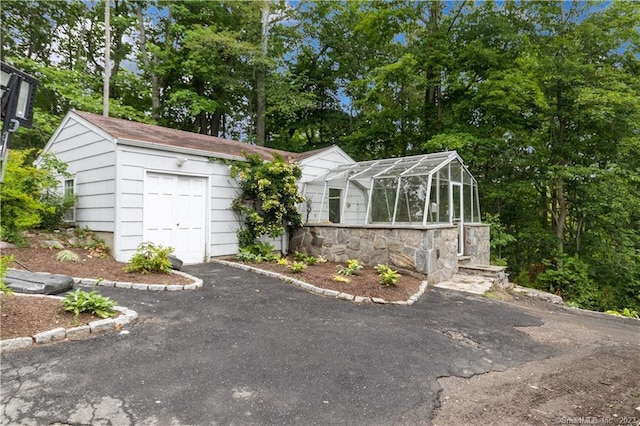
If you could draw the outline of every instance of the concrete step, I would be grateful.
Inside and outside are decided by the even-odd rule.
[[[479,275],[488,277],[492,277],[504,272],[507,268],[503,266],[487,265],[481,265],[468,263],[466,264],[459,265],[459,273],[469,275]]]
[[[466,265],[471,263],[471,257],[469,256],[458,256],[458,264],[461,265]]]
[[[484,295],[486,291],[490,290],[493,284],[492,280],[482,276],[476,276],[457,274],[450,279],[433,285],[434,287],[465,292],[468,293],[480,295]]]

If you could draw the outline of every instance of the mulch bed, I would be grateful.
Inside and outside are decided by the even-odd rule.
[[[416,274],[412,274],[406,271],[400,271],[401,277],[396,286],[384,286],[380,284],[378,274],[372,266],[366,266],[348,279],[352,280],[348,283],[337,282],[332,279],[341,264],[333,262],[328,262],[311,265],[299,273],[292,273],[288,267],[274,262],[262,262],[260,263],[244,263],[253,267],[278,273],[313,285],[321,288],[334,290],[358,296],[375,297],[384,299],[388,301],[406,301],[414,294],[418,292],[424,278]],[[241,263],[231,257],[224,260]]]
[[[31,296],[22,296],[14,294],[10,296],[0,295],[0,316],[2,325],[0,329],[0,340],[32,336],[38,333],[50,330],[59,327],[69,328],[87,324],[100,318],[89,313],[81,313],[76,321],[73,313],[64,310],[59,299]]]
[[[80,278],[102,279],[110,281],[139,283],[146,284],[163,284],[167,285],[174,284],[184,285],[192,283],[192,280],[177,274],[145,274],[124,272],[125,263],[118,262],[111,257],[101,257],[93,255],[90,249],[74,248],[66,248],[80,257],[80,262],[64,262],[56,260],[56,254],[62,250],[35,248],[6,248],[1,250],[3,255],[13,255],[18,263],[12,266],[16,269],[25,270],[20,264],[24,265],[31,271],[65,275]]]

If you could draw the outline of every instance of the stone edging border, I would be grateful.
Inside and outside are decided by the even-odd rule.
[[[29,347],[33,345],[48,343],[63,340],[70,338],[85,337],[97,333],[117,330],[127,324],[131,323],[137,319],[139,313],[125,307],[117,306],[113,308],[123,314],[116,318],[110,318],[93,321],[86,325],[68,328],[60,327],[50,330],[38,333],[30,337],[21,337],[10,339],[0,340],[0,352],[15,350]],[[62,300],[64,297],[36,294],[19,294],[19,297],[44,297]]]
[[[335,290],[325,289],[312,285],[303,281],[299,280],[270,271],[265,270],[243,264],[217,259],[211,259],[210,263],[216,263],[236,268],[279,279],[287,283],[291,283],[295,286],[323,296],[359,303],[366,303],[387,304],[408,306],[413,304],[425,293],[427,286],[427,281],[423,281],[420,286],[418,291],[405,301],[387,301],[381,298],[373,297],[356,296],[346,293],[339,292]]]
[[[190,275],[183,272],[174,270],[172,273],[195,281],[190,284],[186,284],[182,285],[178,284],[169,285],[159,284],[147,284],[127,282],[120,282],[105,280],[82,278],[73,278],[75,284],[82,286],[89,287],[99,286],[138,290],[161,291],[170,291],[193,290],[204,287],[202,279]]]

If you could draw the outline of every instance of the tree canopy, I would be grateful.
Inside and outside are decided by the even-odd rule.
[[[111,60],[110,111],[112,115],[210,135],[228,137],[292,151],[302,151],[337,144],[358,160],[456,149],[479,180],[483,209],[506,237],[499,253],[515,281],[555,292],[582,306],[602,310],[640,307],[640,4],[635,2],[583,1],[579,2],[549,1],[341,1],[287,2],[282,0],[230,1],[111,0]],[[5,0],[0,4],[3,59],[39,78],[34,128],[20,130],[14,139],[14,148],[41,148],[69,108],[101,113],[104,64],[104,1],[68,1]]]

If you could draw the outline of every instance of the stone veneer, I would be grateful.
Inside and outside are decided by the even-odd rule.
[[[466,224],[464,227],[465,247],[464,254],[471,257],[470,262],[479,265],[490,265],[490,224]]]
[[[336,262],[344,262],[350,259],[357,259],[365,264],[374,265],[380,263],[384,263],[426,274],[428,283],[431,284],[447,280],[458,272],[458,234],[457,227],[448,224],[419,227],[385,226],[374,225],[362,226],[355,226],[331,224],[309,224],[294,231],[291,241],[291,251],[298,251],[315,256],[324,256],[328,260]],[[489,226],[480,224],[465,226],[467,248],[472,262],[480,264],[489,264]]]
[[[333,262],[344,262],[350,259],[357,259],[367,265],[386,263],[397,267],[416,271],[427,275],[427,281],[431,284],[446,280],[458,272],[458,234],[456,226],[418,227],[397,227],[370,225],[366,226],[357,226],[326,224],[312,224],[294,231],[291,241],[291,250],[303,252],[313,256],[322,256]]]

